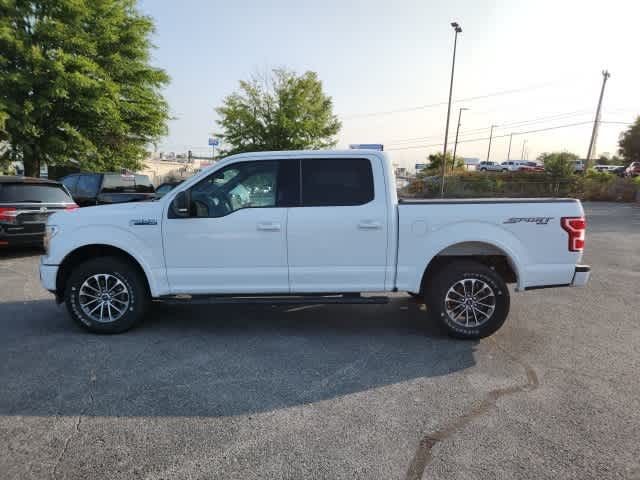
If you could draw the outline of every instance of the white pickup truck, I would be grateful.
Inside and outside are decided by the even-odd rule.
[[[464,338],[480,338],[494,333],[507,318],[510,303],[509,282],[519,291],[548,287],[583,286],[588,282],[590,267],[580,265],[586,225],[580,201],[564,199],[398,200],[393,170],[385,153],[365,150],[332,151],[259,152],[231,156],[199,173],[156,201],[91,207],[50,216],[46,236],[47,252],[41,259],[40,276],[43,286],[65,302],[72,318],[81,326],[95,332],[110,333],[122,332],[140,322],[152,299],[177,302],[210,303],[383,303],[389,299],[381,293],[403,291],[424,298],[428,312],[451,335]],[[382,292],[363,297],[364,292]]]

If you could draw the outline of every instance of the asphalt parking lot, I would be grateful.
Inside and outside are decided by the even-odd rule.
[[[95,336],[79,330],[38,282],[38,251],[0,252],[0,478],[5,479],[138,479],[362,478],[367,479],[579,479],[640,478],[640,206],[602,203],[586,205],[589,227],[585,260],[595,270],[588,288],[542,290],[513,295],[510,319],[495,336],[478,342],[456,341],[443,336],[427,321],[420,305],[402,294],[384,306],[323,306],[308,308],[227,306],[199,307],[155,305],[151,318],[136,330],[117,336]]]

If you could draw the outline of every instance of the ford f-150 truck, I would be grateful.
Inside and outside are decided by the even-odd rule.
[[[509,312],[511,282],[517,291],[549,287],[584,286],[588,280],[591,268],[580,264],[584,244],[586,223],[580,201],[569,199],[398,200],[393,170],[384,152],[363,150],[268,152],[233,155],[199,173],[156,201],[91,207],[52,215],[47,223],[46,254],[41,258],[40,275],[42,284],[67,306],[70,316],[81,326],[93,332],[114,333],[127,330],[141,321],[152,299],[177,302],[208,303],[381,303],[389,301],[384,292],[404,291],[423,298],[429,314],[453,337],[478,338],[492,334],[503,324]]]

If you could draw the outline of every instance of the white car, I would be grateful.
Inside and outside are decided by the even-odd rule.
[[[508,161],[502,162],[501,167],[502,165],[503,170],[507,171],[518,171],[523,167],[527,166],[529,162],[522,160],[515,160],[511,161],[512,160]]]
[[[490,171],[500,171],[500,172],[509,170],[505,167],[504,167],[498,163],[491,161],[482,161],[476,166],[476,170],[483,172]]]
[[[91,332],[118,333],[135,326],[146,313],[152,298],[169,302],[228,303],[338,303],[367,304],[388,302],[387,292],[405,291],[423,296],[432,317],[452,336],[477,339],[495,332],[507,318],[510,302],[509,284],[514,283],[516,291],[563,286],[583,286],[588,280],[591,267],[580,265],[586,228],[582,205],[574,199],[397,200],[393,170],[384,152],[351,150],[347,151],[308,151],[247,153],[231,156],[185,181],[157,201],[91,207],[53,214],[47,224],[46,253],[41,259],[40,276],[43,286],[66,304],[71,318]],[[378,292],[372,296],[361,296],[362,292]]]

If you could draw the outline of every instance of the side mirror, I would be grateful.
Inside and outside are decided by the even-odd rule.
[[[190,216],[190,191],[180,191],[173,200],[171,205],[172,211],[176,218],[185,218]]]

